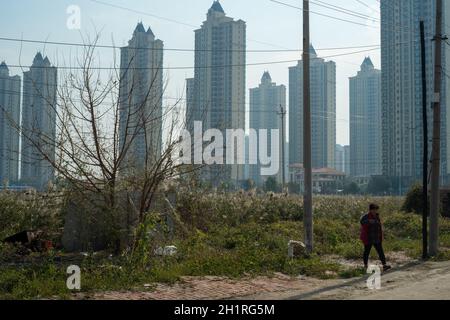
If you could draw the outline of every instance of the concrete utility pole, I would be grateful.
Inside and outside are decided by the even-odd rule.
[[[310,31],[309,8],[309,0],[303,0],[303,83],[303,132],[304,138],[303,136],[304,176],[304,227],[306,251],[310,254],[313,250],[313,223],[312,200],[312,181],[311,130],[311,118],[310,95],[310,53],[309,49],[310,45]]]
[[[286,165],[285,158],[285,117],[287,113],[287,112],[281,104],[280,107],[280,112],[277,114],[281,115],[282,136],[282,144],[281,148],[282,156],[281,154],[282,161],[282,165],[281,163],[282,169],[282,184],[283,192],[286,184],[285,177],[286,177],[285,170],[285,163]]]
[[[422,258],[425,260],[428,256],[428,210],[428,130],[427,107],[428,109],[427,100],[427,92],[426,69],[426,53],[424,25],[424,21],[420,21],[421,47],[421,56],[422,78],[422,101],[423,105],[422,107],[423,129],[423,193],[422,197],[424,205],[422,219],[422,229],[423,251]]]
[[[433,132],[432,155],[431,197],[430,231],[429,252],[431,256],[436,256],[438,252],[439,236],[439,225],[438,221],[439,217],[440,199],[440,166],[441,120],[441,93],[442,71],[442,42],[443,38],[442,31],[442,18],[443,4],[442,0],[436,0],[436,34],[434,39],[435,45],[435,68],[433,111]]]

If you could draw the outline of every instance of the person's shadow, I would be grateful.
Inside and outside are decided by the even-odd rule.
[[[365,282],[371,275],[370,273],[359,278],[353,279],[347,282],[327,287],[322,288],[309,292],[294,296],[289,297],[282,300],[301,300],[308,299],[316,295],[327,292],[355,285],[363,281]],[[413,261],[402,266],[391,269],[388,271],[381,274],[383,275],[404,270],[423,264],[426,261],[421,260]]]

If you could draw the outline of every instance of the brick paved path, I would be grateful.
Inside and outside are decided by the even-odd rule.
[[[148,285],[142,285],[142,289],[138,288],[133,291],[106,292],[91,294],[80,294],[74,297],[80,299],[121,300],[204,300],[237,299],[242,298],[251,299],[255,298],[262,299],[271,299],[289,297],[290,292],[294,292],[298,294],[306,293],[324,287],[338,285],[345,283],[346,279],[328,280],[321,280],[302,276],[296,277],[291,277],[278,273],[271,277],[260,277],[234,280],[222,277],[183,277],[182,280],[173,285],[164,284]],[[394,267],[407,263],[412,260],[401,253],[389,253],[388,258]],[[355,267],[359,263],[356,261],[349,261],[330,256],[330,259],[343,265],[350,267]]]
[[[277,273],[274,277],[259,277],[251,279],[238,280],[234,280],[218,277],[184,277],[180,282],[173,285],[158,284],[156,287],[148,291],[136,292],[129,291],[125,292],[106,292],[95,294],[92,296],[82,296],[78,298],[109,300],[207,300],[216,300],[254,295],[264,293],[271,293],[295,290],[304,291],[308,291],[324,285],[325,281],[301,276],[294,278]],[[326,283],[329,284],[334,281],[327,280]]]

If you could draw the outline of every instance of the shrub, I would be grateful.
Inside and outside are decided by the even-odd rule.
[[[361,192],[360,187],[354,182],[350,182],[352,183],[349,183],[344,186],[344,191],[343,189],[344,194],[348,195],[353,194],[353,195],[360,194]]]
[[[402,211],[409,213],[415,213],[420,214],[424,211],[423,195],[422,191],[423,191],[422,185],[418,184],[414,184],[410,189],[407,194],[404,202],[402,207]],[[428,201],[428,208],[429,206],[429,199]]]
[[[389,192],[390,187],[390,183],[388,179],[382,176],[373,176],[370,180],[367,189],[367,193],[377,195],[382,195],[388,192]]]
[[[62,225],[61,210],[61,204],[62,200],[59,195],[51,194],[28,194],[4,192],[0,192],[0,240],[15,233],[25,230],[34,230],[39,229],[45,231],[50,234],[57,232]]]
[[[404,213],[394,213],[385,217],[383,223],[385,230],[386,235],[389,237],[394,237],[406,239],[420,239],[422,235],[422,224],[420,216],[413,215],[409,215]]]

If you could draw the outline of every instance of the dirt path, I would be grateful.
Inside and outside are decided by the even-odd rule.
[[[106,292],[91,294],[78,294],[74,299],[129,300],[217,300],[225,299],[246,300],[288,300],[354,299],[450,299],[450,261],[444,262],[428,262],[424,263],[416,261],[405,262],[400,254],[398,261],[393,263],[393,270],[381,276],[381,290],[368,290],[366,283],[368,276],[351,279],[321,280],[302,276],[292,278],[282,274],[276,274],[272,277],[261,277],[236,280],[220,277],[185,277],[179,282],[173,285],[162,284],[148,285],[143,284],[142,289],[138,288],[134,291],[112,292]]]
[[[450,299],[450,261],[445,262],[428,262],[424,263],[418,262],[411,263],[382,275],[381,282],[382,287],[378,290],[368,290],[366,283],[367,277],[349,280],[341,283],[328,285],[308,292],[291,290],[281,293],[261,294],[243,297],[239,299],[279,299],[302,300],[314,300],[337,299],[356,300],[360,299],[369,300],[377,300],[424,299],[433,300]]]

